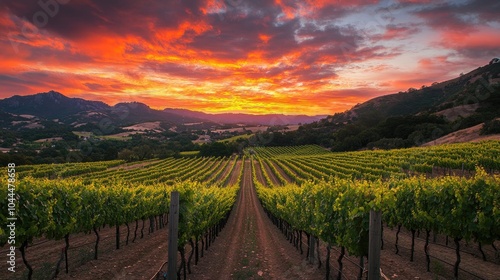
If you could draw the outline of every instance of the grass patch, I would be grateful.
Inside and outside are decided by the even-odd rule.
[[[84,137],[88,138],[92,137],[96,139],[107,140],[118,140],[125,141],[130,140],[133,138],[131,136],[111,135],[101,135],[97,136],[92,133],[93,132],[77,131],[73,131],[73,134],[77,135],[79,137]]]
[[[126,136],[110,135],[106,135],[104,136],[100,136],[97,138],[108,140],[120,140],[125,141],[130,140],[133,138],[130,136]]]
[[[233,136],[233,137],[221,140],[219,140],[216,142],[226,143],[235,141],[239,139],[241,139],[245,140],[250,138],[254,134],[243,134],[245,135],[241,135]]]
[[[431,261],[431,269],[430,267],[431,272],[433,275],[433,279],[439,279],[439,276],[441,276],[445,273],[444,272],[445,269],[443,265],[440,261],[432,260]]]
[[[199,151],[183,151],[179,153],[180,156],[185,157],[195,157],[199,155]]]
[[[84,248],[80,248],[76,254],[76,260],[77,266],[80,266],[94,259],[94,254],[93,250],[89,250]]]
[[[88,137],[93,136],[93,133],[92,132],[78,131],[73,131],[73,134],[77,135],[79,137]]]
[[[239,280],[248,279],[252,279],[257,274],[255,270],[249,269],[243,269],[245,270],[240,270],[235,272],[233,276],[233,279]]]

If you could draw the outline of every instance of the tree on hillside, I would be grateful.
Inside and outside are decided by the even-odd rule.
[[[217,156],[215,157],[222,156],[231,156],[233,153],[233,148],[231,144],[227,144],[220,142],[213,142],[215,143],[211,143],[203,144],[200,149],[200,156]]]

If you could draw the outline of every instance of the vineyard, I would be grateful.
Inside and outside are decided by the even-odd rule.
[[[164,252],[168,240],[166,230],[171,190],[180,192],[179,245],[178,276],[193,279],[250,279],[262,277],[266,279],[294,278],[315,279],[360,279],[365,277],[368,251],[369,213],[373,209],[382,213],[383,243],[381,266],[385,278],[451,279],[500,279],[500,253],[497,248],[500,237],[500,143],[493,141],[387,151],[383,150],[340,153],[332,153],[318,146],[247,148],[243,157],[220,158],[200,157],[172,158],[127,164],[121,161],[16,167],[16,181],[2,177],[2,186],[14,182],[17,214],[16,231],[17,262],[15,275],[0,274],[6,279],[95,278],[91,271],[111,255],[121,255],[120,250],[154,241]],[[165,256],[153,260],[148,270],[126,278],[138,279],[164,275]],[[7,199],[0,202],[0,216],[3,224],[7,224]],[[71,250],[76,244],[87,257],[77,261]],[[6,228],[0,228],[0,244],[6,244],[9,238]],[[116,278],[117,271],[108,276],[109,268],[101,268],[103,274],[97,277]],[[2,198],[8,196],[7,187],[0,190]],[[6,256],[8,243],[0,252]],[[7,270],[5,261],[0,268]]]

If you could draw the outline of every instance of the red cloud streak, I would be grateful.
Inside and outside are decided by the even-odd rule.
[[[387,94],[451,77],[457,70],[444,71],[442,65],[467,68],[457,71],[462,72],[486,63],[500,46],[500,41],[495,28],[500,23],[489,13],[499,5],[478,0],[468,2],[465,6],[434,4],[430,1],[400,1],[399,5],[387,7],[379,1],[300,1],[296,0],[246,1],[201,0],[191,1],[79,0],[69,1],[50,0],[42,3],[58,4],[43,6],[31,1],[12,1],[0,4],[0,29],[5,36],[0,37],[0,83],[2,98],[17,94],[31,94],[53,89],[68,95],[114,103],[134,100],[144,102],[155,108],[176,107],[213,112],[283,113],[288,114],[332,114],[382,94]],[[374,12],[380,13],[376,19],[367,20]],[[438,21],[431,15],[448,15]],[[464,24],[470,32],[462,32]]]

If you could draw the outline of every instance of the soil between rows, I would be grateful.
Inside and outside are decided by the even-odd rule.
[[[238,199],[225,228],[216,240],[214,244],[205,254],[198,265],[193,267],[193,274],[188,275],[188,279],[324,279],[324,275],[312,266],[304,263],[301,256],[283,236],[267,217],[257,197],[252,181],[252,176],[250,162],[246,161],[244,165],[244,171],[242,184]]]

